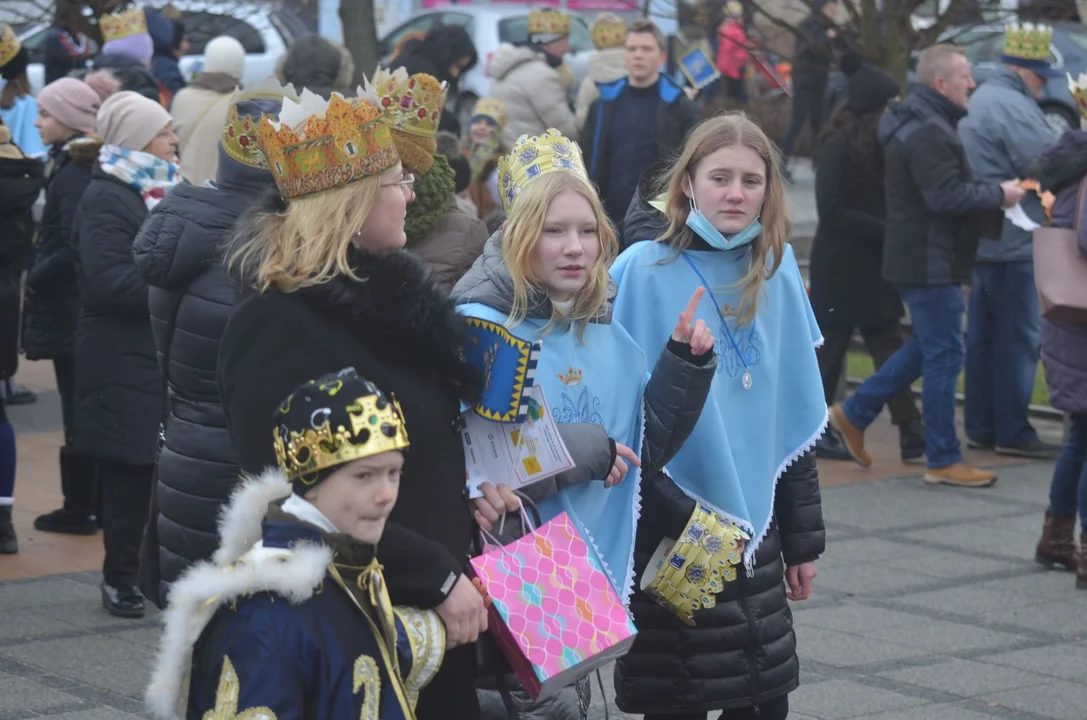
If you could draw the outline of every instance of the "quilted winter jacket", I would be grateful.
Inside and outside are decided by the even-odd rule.
[[[503,132],[502,141],[504,147],[511,148],[522,134],[539,134],[553,127],[573,141],[578,141],[579,126],[569,104],[567,86],[558,71],[550,66],[542,53],[529,47],[502,44],[495,52],[488,69],[492,82],[491,96],[502,101],[507,109],[508,120]]]
[[[475,216],[466,213],[458,206],[455,196],[450,201],[450,208],[433,229],[422,239],[407,246],[410,251],[425,262],[431,273],[431,280],[446,292],[450,292],[459,279],[466,273],[482,252],[488,236],[485,224]]]

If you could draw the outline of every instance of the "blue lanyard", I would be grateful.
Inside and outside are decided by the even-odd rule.
[[[749,371],[749,366],[729,327],[724,315],[708,283],[693,261],[686,252],[682,252],[682,256],[696,274],[715,307],[722,326],[746,371]],[[745,378],[745,384],[749,385],[751,381]]]

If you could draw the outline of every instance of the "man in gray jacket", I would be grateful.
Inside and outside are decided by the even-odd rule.
[[[967,329],[965,396],[965,427],[969,447],[995,449],[998,453],[1031,457],[1044,456],[1060,449],[1042,442],[1028,420],[1028,407],[1033,391],[1040,346],[1041,318],[1033,271],[1032,233],[1005,218],[1000,236],[981,238],[972,272]],[[1009,177],[1032,178],[1032,164],[1056,138],[1037,102],[1049,78],[1061,75],[1049,66],[1051,29],[1047,27],[1009,25],[1006,30],[1001,66],[996,75],[985,81],[969,99],[968,114],[957,128],[977,179],[999,182]],[[1044,223],[1045,215],[1038,195],[1029,192],[1020,203],[1023,210],[1035,223]]]

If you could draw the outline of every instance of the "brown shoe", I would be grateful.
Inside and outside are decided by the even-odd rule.
[[[871,457],[864,448],[864,431],[857,428],[849,421],[840,405],[834,405],[829,410],[829,419],[832,426],[840,435],[846,448],[856,463],[866,468],[871,465]]]
[[[948,467],[936,469],[929,468],[924,475],[925,482],[931,484],[943,484],[964,487],[987,487],[996,482],[997,478],[995,473],[971,467],[963,463],[956,463]]]
[[[1074,539],[1076,515],[1053,515],[1047,511],[1045,517],[1042,536],[1037,545],[1035,558],[1038,563],[1047,567],[1072,571],[1076,570],[1077,564],[1075,538]]]
[[[1087,590],[1087,531],[1081,531],[1080,542],[1076,557],[1077,564],[1076,575],[1076,589]]]

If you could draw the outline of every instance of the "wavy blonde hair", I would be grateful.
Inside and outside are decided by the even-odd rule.
[[[740,326],[748,326],[754,320],[765,283],[779,268],[790,229],[778,151],[772,142],[759,126],[743,113],[731,113],[717,116],[701,123],[689,135],[681,155],[661,181],[661,190],[667,194],[665,213],[669,225],[664,235],[657,241],[669,243],[676,251],[676,257],[691,244],[695,234],[685,225],[690,211],[690,201],[685,192],[685,177],[693,177],[699,163],[709,155],[725,147],[742,146],[751,149],[764,160],[766,171],[766,190],[760,215],[762,233],[753,243],[749,269],[736,285],[742,292],[738,320]]]
[[[607,312],[609,276],[608,268],[618,253],[617,234],[607,218],[595,189],[586,180],[567,172],[553,172],[533,180],[518,193],[504,228],[501,250],[504,263],[512,279],[514,297],[508,325],[515,326],[524,320],[528,310],[530,292],[546,292],[531,268],[531,258],[543,230],[549,208],[559,195],[567,190],[577,192],[589,202],[597,221],[597,233],[600,243],[600,253],[589,271],[587,284],[576,293],[568,317],[552,304],[552,316],[545,333],[557,325],[570,323],[576,326],[578,341],[582,339],[587,323]]]
[[[226,255],[226,264],[231,274],[248,279],[261,293],[273,288],[282,292],[291,292],[301,288],[323,284],[342,274],[358,280],[348,261],[348,252],[353,238],[377,203],[382,174],[352,184],[316,195],[287,201],[285,208],[255,210],[243,222],[237,239]]]

